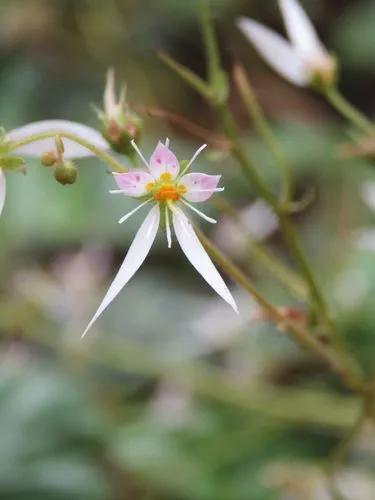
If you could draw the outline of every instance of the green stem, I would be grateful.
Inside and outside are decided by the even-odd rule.
[[[324,95],[330,103],[338,112],[366,134],[371,135],[375,135],[375,125],[366,117],[351,104],[339,91],[336,87],[333,86],[328,88],[324,91]]]
[[[216,38],[212,28],[213,24],[211,17],[211,12],[208,6],[208,0],[200,0],[200,19],[205,48],[206,50],[206,59],[208,67],[208,79],[211,86],[214,87],[217,76],[222,73],[219,51]]]
[[[266,120],[262,110],[256,98],[253,90],[244,70],[241,66],[237,66],[234,73],[236,82],[242,97],[246,109],[252,121],[255,128],[267,147],[274,159],[276,164],[279,168],[282,180],[282,193],[281,200],[286,206],[291,199],[293,190],[292,185],[291,170],[282,152],[279,147],[273,134]]]
[[[282,232],[289,249],[297,263],[301,273],[309,287],[312,300],[314,301],[316,309],[320,312],[323,320],[331,326],[332,325],[328,315],[323,297],[315,280],[312,272],[303,252],[294,229],[289,219],[289,215],[282,210],[274,196],[269,190],[252,163],[243,151],[237,139],[239,135],[232,117],[225,105],[219,105],[218,110],[219,116],[221,120],[223,128],[227,136],[232,142],[232,153],[239,163],[244,173],[249,180],[255,187],[261,197],[270,204],[279,218],[280,226]]]
[[[280,328],[287,331],[299,344],[315,353],[342,381],[344,385],[354,391],[362,394],[365,390],[365,385],[360,374],[355,370],[350,367],[328,346],[323,343],[310,333],[304,326],[286,319],[278,309],[269,302],[263,296],[252,284],[240,269],[221,253],[219,249],[198,229],[196,229],[198,236],[206,250],[211,257],[224,271],[231,279],[243,288],[257,303],[262,308],[269,318],[275,322]]]
[[[239,135],[236,125],[231,115],[227,109],[225,104],[219,104],[216,108],[225,133],[231,143],[231,152],[240,165],[244,174],[247,178],[252,186],[254,186],[260,196],[272,206],[276,210],[278,210],[278,203],[272,192],[268,188],[266,184],[257,171],[255,166],[243,151],[238,139]]]
[[[72,133],[64,131],[56,131],[52,132],[47,132],[31,135],[26,137],[21,140],[10,143],[9,152],[17,149],[20,147],[42,139],[53,138],[57,136],[71,140],[75,142],[90,151],[108,165],[112,171],[122,173],[127,171],[126,167],[125,167],[112,156],[101,149],[93,145],[88,141]]]

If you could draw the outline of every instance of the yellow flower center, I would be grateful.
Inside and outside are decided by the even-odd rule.
[[[173,182],[173,178],[171,174],[166,172],[161,174],[157,182],[155,183],[150,182],[146,187],[147,191],[153,193],[154,200],[160,202],[164,203],[170,201],[178,201],[186,192],[186,187],[181,184],[178,185]]]

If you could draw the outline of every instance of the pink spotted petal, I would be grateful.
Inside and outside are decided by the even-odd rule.
[[[4,206],[6,195],[6,181],[4,173],[2,169],[0,167],[0,216],[1,214]]]
[[[132,171],[134,172],[120,173],[113,173],[114,177],[119,189],[123,191],[125,195],[133,197],[140,197],[148,194],[147,185],[154,182],[154,178],[147,172],[143,171]]]
[[[221,175],[209,175],[201,173],[190,173],[183,176],[180,181],[180,185],[184,185],[187,191],[184,195],[185,199],[192,202],[203,202],[209,199],[215,191],[217,187],[221,177]]]
[[[178,175],[179,171],[179,163],[176,157],[172,151],[165,145],[159,141],[159,142],[153,153],[150,158],[149,167],[151,173],[155,178],[159,178],[161,174],[168,172],[174,178]]]

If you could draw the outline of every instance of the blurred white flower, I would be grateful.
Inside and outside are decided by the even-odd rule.
[[[19,294],[39,308],[54,321],[62,324],[69,331],[67,324],[74,325],[75,332],[87,311],[102,280],[107,273],[109,265],[108,254],[103,250],[89,247],[77,252],[59,254],[52,263],[51,270],[47,271],[38,267],[18,271],[14,280],[14,287]]]
[[[246,234],[256,241],[263,241],[274,233],[278,227],[278,221],[276,216],[270,207],[264,201],[259,199],[239,212],[239,223],[235,221],[230,217],[222,217],[215,231],[215,238],[223,250],[232,255],[238,256],[243,252],[246,241]]]
[[[161,381],[154,397],[151,402],[149,409],[151,416],[156,422],[165,426],[166,427],[175,429],[185,425],[189,420],[191,415],[193,394],[191,389],[186,386],[179,385],[169,381]]]
[[[278,490],[280,494],[277,498],[280,500],[332,500],[331,496],[327,489],[327,483],[321,469],[317,466],[307,463],[301,463],[275,462],[266,466],[263,473],[263,480],[267,486]]]
[[[257,310],[256,304],[249,301],[249,296],[239,292],[236,295],[236,302],[243,311],[247,311],[247,314],[235,315],[231,314],[230,310],[222,307],[222,302],[214,298],[206,303],[202,314],[191,320],[190,327],[192,331],[202,343],[200,354],[230,345],[234,338],[253,320]]]
[[[340,494],[343,500],[373,500],[375,497],[375,481],[372,474],[367,474],[363,471],[357,470],[353,468],[349,468],[339,472],[335,479],[335,483]]]
[[[244,17],[239,19],[238,26],[244,34],[253,44],[257,50],[273,69],[289,81],[299,86],[306,86],[316,84],[322,84],[332,83],[336,74],[336,62],[321,43],[311,22],[297,0],[279,0],[279,4],[290,40],[288,41],[275,32],[255,21]]]
[[[369,227],[364,227],[354,230],[354,241],[356,246],[362,250],[375,251],[375,228]],[[375,213],[375,182],[370,181],[364,183],[361,188],[360,193],[363,200],[368,207]]]

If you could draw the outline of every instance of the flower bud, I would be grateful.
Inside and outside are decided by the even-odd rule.
[[[142,130],[142,121],[140,117],[132,111],[126,101],[126,90],[124,86],[119,97],[116,96],[114,72],[109,70],[107,76],[107,80],[104,95],[104,111],[96,110],[98,116],[102,124],[102,133],[104,137],[110,144],[115,151],[123,154],[130,155],[134,153],[131,143],[132,140],[138,141]]]
[[[117,120],[115,119],[103,120],[103,128],[102,133],[105,138],[110,144],[114,150],[120,153],[128,155],[133,154],[134,150],[131,144],[132,139],[137,142],[139,141],[142,127],[142,122],[140,118],[127,110],[122,116],[118,116]]]
[[[70,161],[65,161],[57,165],[54,172],[54,176],[57,181],[58,182],[63,185],[67,185],[74,184],[76,180],[78,175],[78,171],[74,164]]]
[[[50,167],[56,164],[56,163],[58,159],[56,153],[52,151],[50,151],[42,154],[40,161],[43,166]]]
[[[310,86],[318,91],[322,91],[328,88],[333,86],[336,82],[338,77],[338,67],[337,60],[331,55],[328,54],[325,56],[310,62]]]

